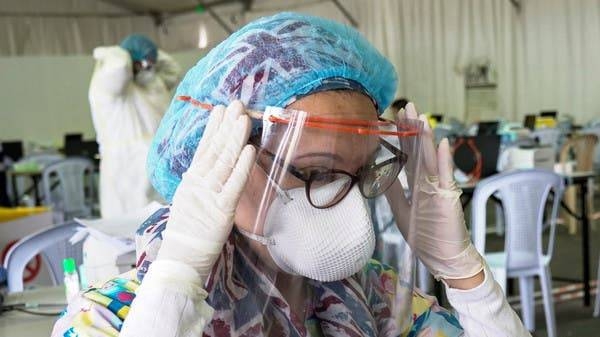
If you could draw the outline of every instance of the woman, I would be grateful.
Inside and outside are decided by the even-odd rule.
[[[419,116],[411,103],[403,113],[409,118],[405,124],[385,122],[377,118],[391,102],[397,83],[392,65],[351,28],[323,19],[292,13],[283,13],[250,23],[216,47],[186,75],[156,135],[148,163],[153,185],[173,205],[156,213],[138,229],[139,247],[137,275],[131,273],[109,281],[103,287],[90,289],[69,306],[54,328],[53,336],[490,336],[529,336],[468,238],[458,197],[460,192],[454,183],[447,140],[436,150],[424,116]],[[376,242],[365,199],[387,198],[400,229],[413,249],[434,276],[444,282],[450,302],[459,314],[459,320],[437,306],[434,299],[423,295],[402,296],[411,286],[390,268],[370,259]],[[418,137],[423,124],[423,166],[417,165]],[[265,112],[261,119],[250,119],[246,108]],[[412,213],[418,226],[412,226]]]

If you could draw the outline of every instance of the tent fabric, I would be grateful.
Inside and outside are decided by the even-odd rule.
[[[482,116],[468,116],[466,112],[465,67],[475,59],[489,60],[498,74],[497,89],[498,115],[507,120],[522,120],[524,115],[545,110],[558,110],[560,115],[571,114],[578,123],[585,123],[599,113],[600,97],[594,93],[600,85],[600,44],[592,43],[600,34],[600,2],[593,0],[523,0],[519,11],[507,0],[381,0],[377,1],[339,0],[358,22],[358,28],[396,67],[401,79],[397,94],[417,102],[420,110],[458,118],[473,120]],[[170,52],[194,49],[200,45],[208,49],[224,39],[229,33],[207,13],[193,12],[184,15],[168,16],[158,27],[148,11],[159,9],[174,11],[183,9],[167,0],[125,0],[57,0],[50,2],[39,0],[13,1],[4,0],[0,4],[0,56],[27,56],[89,54],[95,46],[116,44],[126,35],[133,32],[142,33],[154,39],[161,48]],[[233,30],[258,17],[284,10],[299,11],[349,23],[332,1],[254,0],[250,11],[244,11],[241,2],[213,8],[229,28]],[[203,35],[207,43],[198,43]],[[189,6],[185,0],[180,6]]]

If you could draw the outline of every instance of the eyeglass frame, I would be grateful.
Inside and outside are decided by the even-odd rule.
[[[392,164],[396,161],[400,163],[398,171],[396,175],[400,172],[408,160],[408,155],[381,137],[379,142],[395,156],[377,164],[373,164],[365,170],[365,164],[354,174],[343,170],[333,169],[322,172],[317,172],[311,171],[308,175],[308,177],[292,164],[285,164],[272,153],[259,145],[251,138],[249,142],[258,147],[280,166],[285,167],[287,172],[291,174],[305,184],[305,193],[307,199],[312,206],[318,209],[326,209],[335,206],[345,198],[355,184],[359,182],[364,175],[363,172],[372,171],[377,168]],[[336,198],[331,202],[323,206],[319,206],[314,204],[310,196],[310,191],[312,183],[316,180],[316,177],[330,174],[342,174],[351,178],[350,183],[345,192]],[[371,199],[383,194],[391,187],[391,184],[375,195],[367,196],[363,189],[363,186],[359,184],[359,190],[362,196],[367,199]]]

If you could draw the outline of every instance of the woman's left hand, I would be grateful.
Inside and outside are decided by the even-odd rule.
[[[463,210],[460,200],[461,191],[456,184],[453,177],[453,162],[447,138],[443,139],[436,150],[433,133],[425,115],[419,115],[411,102],[406,107],[406,118],[417,118],[424,122],[424,129],[422,143],[424,167],[419,183],[418,202],[416,216],[416,234],[415,239],[417,255],[426,266],[436,279],[443,279],[452,287],[467,289],[479,285],[483,280],[484,261],[473,245],[465,225]]]

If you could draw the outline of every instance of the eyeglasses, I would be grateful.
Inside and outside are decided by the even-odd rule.
[[[391,186],[406,163],[408,159],[408,155],[388,142],[380,138],[380,144],[392,153],[394,156],[377,164],[373,158],[370,163],[362,167],[354,174],[343,170],[333,169],[314,169],[308,172],[304,172],[293,165],[285,163],[268,150],[262,148],[262,152],[293,176],[301,181],[305,183],[305,191],[307,199],[312,206],[319,209],[326,209],[334,206],[344,199],[355,184],[358,184],[359,190],[364,197],[369,199],[374,198],[382,194]],[[377,157],[377,151],[373,156]],[[257,144],[251,141],[254,145],[258,146]]]
[[[262,149],[262,152],[293,176],[305,184],[306,197],[311,205],[316,208],[323,209],[331,207],[339,203],[350,191],[353,186],[357,184],[362,195],[366,198],[374,198],[382,194],[392,185],[408,159],[408,155],[381,137],[387,136],[398,137],[415,137],[419,135],[420,130],[414,126],[397,124],[381,118],[375,121],[371,121],[356,119],[342,119],[313,116],[303,119],[303,125],[308,128],[359,135],[379,137],[380,150],[384,148],[391,152],[393,156],[377,164],[377,157],[378,151],[376,151],[369,164],[363,166],[354,174],[342,170],[332,169],[314,169],[306,173],[294,166],[280,160],[272,153],[250,140],[252,144]],[[189,96],[176,96],[179,101],[187,102],[200,109],[211,110],[215,107],[211,104],[199,101]],[[268,122],[282,124],[291,124],[291,119],[274,115],[268,115]],[[263,119],[263,112],[247,109],[245,110],[252,119]],[[277,183],[273,181],[277,189],[285,193]]]

